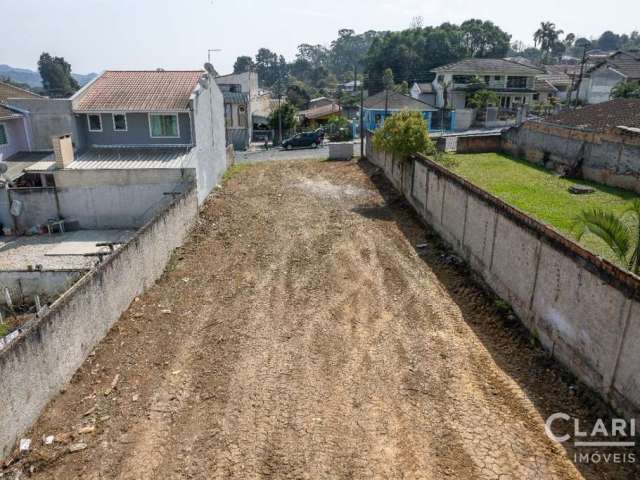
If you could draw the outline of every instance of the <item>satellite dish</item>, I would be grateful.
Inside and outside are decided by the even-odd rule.
[[[204,65],[205,70],[211,75],[216,76],[217,74],[217,72],[215,70],[215,69],[211,63],[207,62]]]
[[[9,167],[7,163],[5,162],[0,162],[0,174],[3,174],[7,172]]]
[[[204,75],[200,77],[198,81],[200,85],[203,89],[208,89],[210,85],[210,82],[206,75]]]

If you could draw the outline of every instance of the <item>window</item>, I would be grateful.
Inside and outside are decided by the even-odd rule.
[[[114,131],[127,131],[127,119],[126,114],[113,114],[113,125]]]
[[[454,75],[453,78],[453,83],[456,84],[466,84],[471,83],[472,79],[473,81],[473,76],[467,75]]]
[[[225,124],[226,128],[230,128],[233,126],[233,122],[232,105],[228,103],[224,105],[225,111]]]
[[[438,75],[437,80],[438,83],[443,83],[444,81],[444,75]]]
[[[510,88],[523,89],[527,87],[527,77],[519,76],[510,76],[507,80],[507,88]]]
[[[88,127],[90,132],[101,132],[102,130],[102,122],[101,115],[99,114],[91,114],[89,115],[88,116]]]
[[[494,76],[494,80],[497,81],[501,81],[502,79],[502,77],[500,76]]]
[[[179,136],[178,115],[174,114],[167,114],[163,115],[155,114],[150,114],[150,129],[151,137],[156,138],[178,138]]]
[[[484,83],[488,85],[490,82],[490,77],[491,76],[487,75],[485,76],[484,77]]]
[[[246,111],[246,108],[243,106],[239,106],[238,109],[238,116],[239,126],[242,128],[247,128],[248,122]]]
[[[4,124],[0,124],[0,145],[7,145],[8,143],[8,137],[5,125]]]

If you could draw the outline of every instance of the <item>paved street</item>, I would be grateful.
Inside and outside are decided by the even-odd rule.
[[[251,163],[276,160],[313,159],[327,159],[329,155],[329,149],[326,144],[318,149],[309,148],[297,149],[289,151],[279,148],[273,148],[267,151],[261,150],[249,152],[236,152],[236,162],[240,164],[247,163]],[[360,157],[360,142],[354,143],[354,156]]]

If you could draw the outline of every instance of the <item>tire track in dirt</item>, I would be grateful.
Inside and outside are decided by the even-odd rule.
[[[254,166],[233,178],[204,206],[197,226],[160,282],[133,304],[62,395],[54,400],[28,435],[36,440],[45,434],[76,430],[82,422],[99,422],[95,435],[84,438],[90,447],[74,455],[63,455],[65,446],[38,447],[39,461],[24,459],[16,466],[37,479],[291,479],[352,478],[425,479],[629,479],[635,473],[601,466],[577,469],[565,451],[550,443],[543,431],[544,416],[562,407],[587,414],[590,408],[577,399],[528,344],[503,326],[491,301],[459,270],[442,263],[434,246],[419,254],[412,245],[425,242],[425,230],[397,197],[369,179],[370,166],[351,163],[284,162]],[[118,389],[108,399],[99,394],[118,371],[123,375]],[[97,406],[96,416],[83,417],[92,402]]]

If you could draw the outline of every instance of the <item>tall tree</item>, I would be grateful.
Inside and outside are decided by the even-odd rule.
[[[255,59],[255,67],[258,74],[261,85],[268,87],[272,87],[279,77],[280,58],[278,54],[266,48],[260,48]]]
[[[79,86],[76,80],[71,76],[71,65],[65,61],[63,57],[54,57],[43,51],[38,62],[38,69],[42,79],[44,89],[50,97],[57,98],[65,98],[70,96],[78,90]]]
[[[392,90],[395,84],[394,75],[392,69],[388,68],[383,72],[382,82],[385,90]]]
[[[255,64],[253,60],[250,56],[239,56],[236,61],[234,65],[234,73],[237,74],[255,70]]]
[[[468,56],[480,58],[491,58],[504,56],[508,49],[511,36],[489,21],[484,21],[477,19],[472,19],[464,22],[460,25],[463,35],[463,41],[466,47]]]
[[[544,52],[545,59],[548,59],[550,53],[555,47],[556,49],[559,42],[559,37],[563,34],[563,30],[557,29],[556,25],[552,22],[541,22],[540,27],[534,34],[534,43],[536,46],[540,45],[540,49]]]
[[[599,38],[597,44],[599,49],[606,50],[618,50],[621,45],[621,40],[620,36],[611,31],[605,31]]]
[[[427,82],[433,79],[432,69],[438,66],[457,61],[467,57],[500,58],[506,55],[510,47],[511,36],[492,23],[472,19],[460,25],[444,23],[436,27],[429,26],[417,29],[409,29],[398,32],[384,32],[375,36],[365,60],[366,71],[368,75],[367,84],[371,94],[383,90],[382,77],[386,68],[392,68],[397,82],[405,81],[411,84],[416,81]]]
[[[368,31],[358,36],[353,29],[343,29],[338,32],[338,38],[332,42],[329,56],[330,66],[333,71],[341,80],[346,81],[354,80],[354,72],[363,70],[365,58],[373,41],[379,34],[374,31]]]

